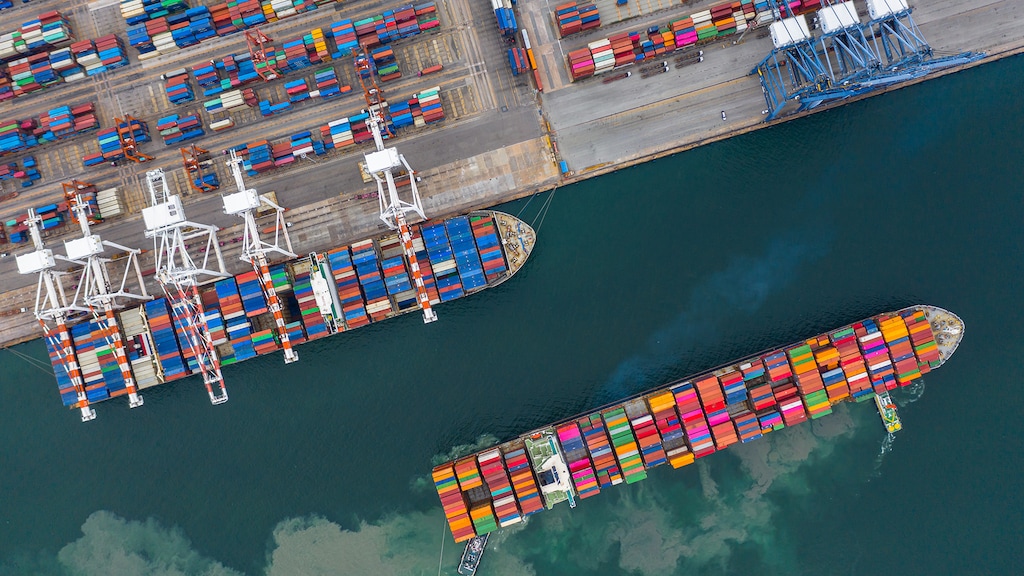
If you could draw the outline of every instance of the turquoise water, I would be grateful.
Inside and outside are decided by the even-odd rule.
[[[300,363],[284,367],[279,355],[225,368],[231,402],[214,408],[195,379],[145,391],[146,406],[130,412],[123,401],[100,404],[98,420],[85,425],[60,405],[53,378],[3,351],[0,494],[0,574],[438,574],[453,573],[461,547],[452,544],[428,476],[433,461],[457,445],[494,441],[766,347],[788,343],[881,311],[921,302],[948,307],[966,320],[966,338],[953,360],[913,389],[898,392],[904,429],[890,444],[872,405],[842,406],[834,415],[729,450],[681,470],[658,468],[641,484],[614,487],[570,510],[565,505],[493,537],[480,574],[1021,574],[1024,499],[1019,491],[1022,398],[1016,363],[1021,356],[1022,206],[1019,179],[1024,128],[1024,59],[1017,57],[556,191],[540,233],[539,247],[522,273],[496,289],[437,308],[441,321],[426,327],[415,314],[299,348]],[[43,359],[44,347],[36,341],[18,350]],[[542,196],[523,212],[532,220]],[[526,201],[503,207],[516,214]]]

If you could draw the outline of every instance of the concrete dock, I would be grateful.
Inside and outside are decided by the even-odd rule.
[[[617,9],[611,1],[598,1],[605,25],[596,30],[559,39],[551,16],[555,2],[519,0],[520,24],[529,32],[545,91],[538,94],[529,75],[512,76],[489,2],[462,0],[438,0],[439,30],[393,45],[404,77],[381,86],[389,98],[406,99],[419,91],[438,85],[447,119],[439,125],[402,130],[393,142],[418,172],[426,213],[432,219],[486,207],[763,127],[765,102],[759,81],[748,72],[771,51],[771,39],[752,32],[739,41],[705,44],[705,61],[643,80],[639,75],[606,84],[598,77],[571,83],[564,58],[568,52],[619,31],[642,30],[709,7],[713,1],[642,0]],[[44,181],[0,204],[0,218],[6,221],[24,213],[26,209],[61,201],[61,183],[76,179],[93,183],[100,189],[118,187],[126,214],[92,227],[95,234],[124,245],[152,249],[145,237],[140,211],[148,202],[144,172],[160,166],[183,197],[188,219],[218,226],[230,272],[249,269],[238,257],[240,219],[223,214],[219,193],[201,194],[190,191],[177,146],[164,147],[159,140],[141,145],[141,150],[156,157],[150,163],[83,168],[81,157],[97,149],[94,132],[7,156],[5,162],[36,156]],[[371,147],[364,144],[247,178],[247,184],[262,192],[274,191],[287,213],[296,254],[344,245],[384,231],[375,200],[357,200],[357,196],[377,188],[362,181],[356,164]],[[13,119],[36,117],[57,105],[96,101],[101,127],[111,126],[112,117],[130,114],[149,123],[153,135],[156,119],[172,113],[198,113],[206,124],[225,116],[205,116],[200,93],[190,105],[172,106],[164,96],[160,74],[247,50],[242,33],[207,41],[154,60],[134,61],[127,67],[0,104],[0,118]],[[1016,0],[923,0],[915,5],[914,18],[936,52],[986,51],[986,62],[1024,52],[1024,4]],[[366,108],[350,58],[332,62],[341,84],[353,87],[350,93],[328,101],[306,101],[285,115],[263,118],[251,107],[231,114],[236,126],[193,141],[214,153],[223,191],[233,188],[220,150],[261,139],[279,140]],[[13,255],[30,250],[25,244],[0,246],[0,288],[6,297],[0,309],[0,344],[8,345],[40,336],[33,313],[37,277],[18,275]],[[78,38],[95,38],[112,32],[124,38],[125,23],[114,0],[66,2],[40,0],[0,12],[0,33],[50,9],[60,9],[71,21]],[[285,41],[345,18],[359,19],[396,6],[395,2],[358,1],[326,7],[260,27],[276,41]],[[270,82],[251,85],[261,99],[285,100],[284,82],[311,74],[325,64]],[[77,227],[63,227],[46,235],[47,246],[62,252],[61,240],[73,238]],[[445,65],[441,73],[418,78],[415,71],[437,63]],[[573,174],[560,176],[557,160],[565,160]],[[158,285],[149,277],[150,294],[161,294]],[[143,256],[143,270],[152,267],[151,254]]]

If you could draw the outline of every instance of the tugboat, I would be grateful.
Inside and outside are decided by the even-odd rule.
[[[892,400],[888,392],[874,396],[878,410],[887,431],[891,434],[901,430],[902,426],[895,404]]]
[[[488,540],[488,534],[475,537],[468,541],[458,569],[459,574],[465,576],[473,576],[476,572],[478,568]]]

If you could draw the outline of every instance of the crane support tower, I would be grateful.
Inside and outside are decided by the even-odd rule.
[[[70,207],[72,202],[77,201],[81,202],[80,194],[97,193],[96,187],[92,184],[78,180],[62,183],[64,197]],[[84,212],[89,223],[97,223],[102,222],[102,217],[98,214],[94,214],[90,208]],[[77,210],[69,210],[72,223],[79,224],[79,214]]]
[[[139,163],[153,160],[153,157],[143,153],[138,150],[138,144],[133,133],[133,125],[145,126],[142,122],[127,114],[124,119],[114,118],[118,137],[121,145],[122,152],[126,158],[134,162]]]
[[[282,306],[271,277],[267,254],[276,253],[287,258],[295,258],[283,214],[284,209],[270,200],[258,194],[255,189],[247,188],[244,183],[242,175],[241,160],[232,148],[227,164],[233,175],[236,184],[237,192],[223,195],[224,209],[225,213],[240,216],[244,222],[243,246],[240,258],[252,266],[256,274],[270,310],[274,318],[278,337],[284,353],[285,363],[291,363],[298,360],[298,355],[291,343],[286,326]],[[275,211],[276,224],[272,241],[262,240],[256,221],[256,211],[262,204],[266,204]],[[283,238],[286,249],[282,248],[280,242]]]
[[[97,413],[90,406],[82,373],[68,328],[68,320],[89,312],[87,308],[67,299],[62,278],[68,272],[55,269],[58,260],[75,265],[85,264],[54,253],[45,247],[40,233],[41,219],[31,207],[26,222],[35,250],[16,257],[19,274],[38,274],[38,280],[34,314],[44,332],[44,336],[48,341],[66,372],[76,394],[76,402],[71,406],[80,410],[83,423],[95,419]],[[54,327],[50,327],[48,323],[53,323]]]
[[[364,155],[366,171],[371,174],[377,184],[381,220],[391,229],[399,231],[403,247],[415,285],[425,324],[438,320],[432,308],[412,242],[412,236],[406,216],[410,212],[415,213],[421,219],[426,220],[419,194],[415,172],[395,147],[386,148],[383,141],[384,134],[390,135],[384,115],[385,102],[382,93],[373,78],[374,74],[369,74],[368,83],[364,77],[364,72],[370,69],[372,61],[364,56],[356,56],[356,67],[368,106],[366,123],[374,139],[376,151]],[[393,173],[404,168],[408,172],[411,196],[407,201],[400,198]]]
[[[928,75],[936,71],[969,63],[983,58],[986,54],[973,52],[937,57],[912,18],[912,10],[905,0],[866,0],[870,21],[862,23],[852,1],[838,2],[827,0],[817,14],[822,33],[817,39],[813,36],[804,15],[795,15],[783,4],[768,0],[774,21],[769,27],[775,49],[750,72],[759,76],[767,105],[766,122],[777,118],[788,108],[793,112],[808,110],[820,105],[839,101]]]
[[[121,330],[114,313],[114,308],[122,308],[124,300],[144,301],[151,299],[146,290],[138,260],[141,251],[102,239],[90,230],[92,215],[90,205],[78,194],[69,199],[69,209],[81,227],[82,238],[64,241],[65,251],[69,260],[84,262],[82,273],[75,295],[75,303],[80,293],[84,304],[99,325],[103,326],[103,336],[113,353],[125,385],[130,407],[134,408],[143,405],[143,400],[138,391],[121,335]],[[116,260],[102,256],[106,247],[118,250],[116,264],[124,270],[119,279],[111,277],[109,268]],[[129,280],[134,277],[137,292],[129,288]]]
[[[276,69],[270,62],[266,54],[266,48],[265,44],[272,42],[271,38],[265,34],[258,27],[251,30],[245,31],[245,37],[251,57],[257,73],[264,81],[270,81],[279,77]]]
[[[206,170],[212,167],[214,161],[210,158],[209,151],[192,144],[189,148],[180,148],[184,167],[188,176],[190,187],[194,190],[202,193],[214,191],[220,187],[213,172],[212,183],[208,178],[204,178]]]
[[[146,229],[146,236],[154,239],[156,254],[156,275],[172,307],[176,321],[175,329],[193,354],[212,403],[216,405],[227,401],[228,397],[217,353],[204,316],[202,303],[198,290],[200,281],[227,277],[215,227],[186,220],[180,197],[170,192],[162,168],[146,172],[146,179],[152,205],[142,210]],[[205,238],[206,242],[202,257],[199,261],[193,258],[186,241]],[[211,269],[209,260],[213,252],[218,269]]]

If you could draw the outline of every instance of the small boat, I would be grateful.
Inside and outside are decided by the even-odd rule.
[[[476,573],[487,543],[489,534],[475,537],[468,541],[458,569],[459,574],[465,576],[472,576]]]
[[[898,415],[897,409],[888,392],[886,390],[884,393],[875,395],[875,399],[878,410],[888,433],[894,433],[902,429],[901,421]]]

